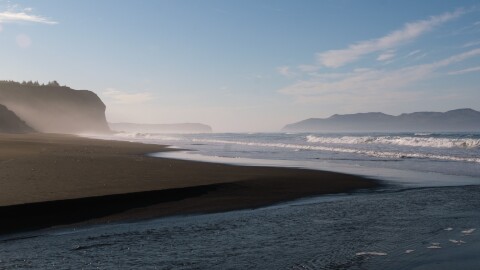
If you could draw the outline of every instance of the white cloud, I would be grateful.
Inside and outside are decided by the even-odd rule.
[[[342,78],[332,79],[316,78],[309,80],[297,82],[297,83],[280,91],[285,94],[301,97],[305,100],[306,97],[312,96],[337,95],[361,93],[368,91],[380,91],[394,88],[399,88],[417,80],[424,78],[430,74],[430,68],[423,66],[414,66],[416,67],[406,68],[394,71],[386,71],[373,69],[350,72],[344,74]]]
[[[113,102],[111,103],[124,104],[128,104],[143,103],[154,99],[153,95],[152,94],[148,92],[134,93],[129,93],[115,89],[111,88],[106,89],[102,94],[107,100]]]
[[[463,48],[477,46],[475,45],[480,45],[480,41],[471,41],[473,42],[468,42],[466,43],[462,46]]]
[[[476,67],[468,68],[465,69],[454,71],[447,73],[450,75],[458,75],[468,73],[480,71],[480,66]]]
[[[276,69],[278,73],[286,77],[290,77],[294,75],[294,74],[290,69],[290,67],[286,66],[279,66],[281,67],[277,67],[277,69]]]
[[[52,24],[57,24],[57,22],[41,16],[37,15],[29,14],[24,11],[20,12],[8,11],[4,11],[6,12],[0,12],[0,23],[10,23],[27,22],[38,23],[47,24],[54,25]]]
[[[421,81],[430,78],[439,69],[467,59],[480,56],[480,48],[478,48],[446,58],[442,60],[431,63],[411,66],[394,70],[366,69],[357,69],[351,72],[345,73],[329,73],[317,76],[313,76],[309,79],[300,81],[278,91],[284,94],[294,96],[296,100],[304,102],[311,101],[315,102],[320,100],[325,101],[341,98],[345,96],[361,98],[372,98],[378,100],[388,97],[402,95],[399,91],[407,86],[411,86],[414,82]],[[407,91],[403,91],[403,95],[412,95]]]
[[[416,50],[409,52],[407,55],[407,57],[410,57],[415,55],[421,52],[421,50]]]
[[[478,48],[466,52],[455,55],[443,60],[436,62],[431,65],[434,65],[436,67],[442,67],[447,66],[454,63],[458,62],[475,57],[476,57],[480,55],[480,48]]]
[[[378,61],[385,61],[390,60],[396,56],[394,55],[396,55],[394,50],[390,50],[385,52],[384,52],[380,54],[377,58]]]
[[[394,31],[380,38],[363,41],[358,42],[349,46],[345,49],[331,50],[323,52],[317,54],[317,58],[320,64],[327,67],[334,68],[340,67],[344,65],[358,60],[361,56],[375,52],[385,50],[392,49],[398,46],[413,40],[425,33],[440,25],[464,14],[463,9],[459,9],[453,12],[448,12],[441,15],[432,16],[428,19],[414,22],[406,23],[403,28]]]

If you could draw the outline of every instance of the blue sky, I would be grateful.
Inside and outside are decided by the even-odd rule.
[[[428,110],[439,111],[467,107],[480,110],[480,8],[476,1],[341,1],[258,1],[198,1],[194,0],[162,1],[70,1],[60,0],[38,1],[0,1],[0,80],[37,80],[41,82],[56,80],[75,89],[88,89],[97,93],[107,105],[107,118],[113,122],[123,121],[150,123],[200,122],[212,125],[215,131],[277,131],[285,124],[312,117],[327,117],[332,114],[377,111],[394,114]]]

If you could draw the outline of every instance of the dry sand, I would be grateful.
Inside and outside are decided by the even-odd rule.
[[[375,181],[351,175],[302,169],[240,166],[149,157],[144,154],[169,150],[165,146],[113,141],[96,140],[67,135],[45,134],[31,134],[13,135],[1,134],[0,139],[0,217],[3,217],[0,232],[30,229],[77,222],[107,222],[149,218],[171,215],[224,211],[257,207],[303,197],[329,193],[340,193],[362,188],[371,188],[379,185]]]

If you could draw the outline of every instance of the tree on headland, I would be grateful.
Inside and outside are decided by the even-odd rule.
[[[59,87],[60,85],[55,79],[54,81],[48,82],[48,84],[46,85],[50,86],[54,86]]]
[[[41,84],[37,81],[31,81],[33,80],[27,81],[18,82],[11,80],[0,80],[0,84],[7,85],[15,85],[34,86],[43,86],[58,87],[62,87],[56,80],[50,81],[47,84],[43,83]]]

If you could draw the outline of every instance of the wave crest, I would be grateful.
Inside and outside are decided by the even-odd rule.
[[[437,160],[452,161],[469,162],[480,163],[480,158],[474,157],[461,157],[446,155],[419,153],[396,152],[386,151],[381,151],[357,149],[339,147],[335,147],[315,145],[306,145],[283,143],[261,143],[255,142],[233,141],[223,140],[201,139],[193,139],[194,142],[211,143],[238,145],[258,147],[267,147],[284,148],[296,150],[305,150],[324,151],[356,154],[365,155],[377,158],[406,159],[404,158],[430,159]]]
[[[308,135],[306,138],[307,142],[311,143],[330,144],[384,144],[404,146],[419,147],[444,148],[476,148],[480,147],[480,139],[459,138],[455,139],[445,138],[420,137],[402,136],[353,136],[331,137],[319,137],[312,135]]]
[[[178,141],[182,139],[180,138],[171,136],[167,136],[162,134],[151,133],[131,132],[130,133],[126,132],[119,132],[121,133],[117,133],[113,136],[117,137],[131,139],[152,139],[157,140],[174,141]]]

